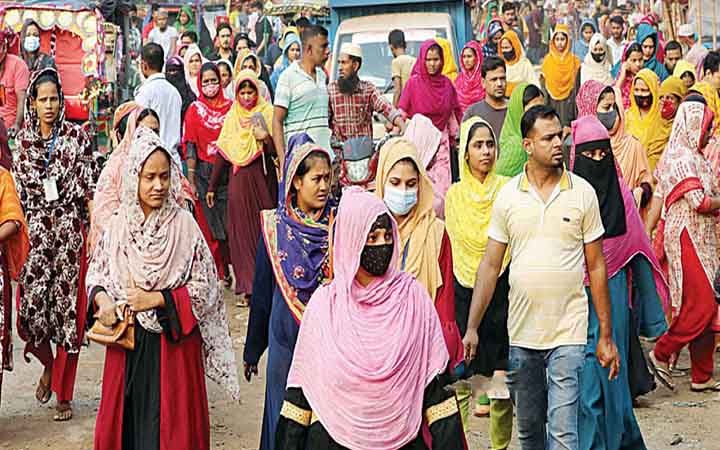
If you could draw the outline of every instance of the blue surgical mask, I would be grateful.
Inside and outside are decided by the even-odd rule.
[[[26,36],[24,40],[23,45],[24,49],[29,52],[34,52],[39,49],[40,45],[40,38],[37,36]]]
[[[383,199],[386,205],[393,215],[400,216],[405,216],[415,207],[418,201],[418,192],[417,188],[405,190],[399,189],[389,185],[386,185]]]

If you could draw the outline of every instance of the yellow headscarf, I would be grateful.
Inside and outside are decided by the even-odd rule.
[[[458,69],[453,56],[450,43],[447,39],[436,37],[435,40],[442,49],[443,53],[443,67],[442,74],[446,76],[454,83],[454,82],[458,75]]]
[[[681,59],[677,62],[672,75],[678,78],[682,78],[682,75],[688,72],[690,72],[695,78],[696,74],[696,68],[693,64],[686,60]]]
[[[654,150],[655,154],[652,156],[648,150],[648,161],[653,172],[663,153],[666,147],[672,130],[674,119],[665,119],[660,116],[657,126],[649,135],[649,139],[648,148]],[[682,100],[687,93],[687,89],[683,81],[679,78],[675,76],[670,76],[661,84],[658,96],[662,97],[669,94],[675,95]]]
[[[556,26],[549,47],[549,53],[545,57],[541,68],[545,81],[545,85],[548,92],[553,99],[558,100],[564,100],[569,97],[574,87],[578,71],[582,65],[579,60],[571,51],[569,27],[563,23]],[[567,44],[565,50],[560,52],[555,45],[554,38],[557,34],[564,34],[567,38]]]
[[[478,267],[485,253],[488,240],[487,236],[493,204],[498,193],[510,178],[496,174],[494,164],[483,183],[473,176],[466,158],[466,152],[471,137],[470,133],[476,124],[481,124],[488,128],[496,144],[496,161],[499,147],[497,139],[490,125],[481,117],[472,117],[461,124],[460,135],[460,145],[458,149],[458,164],[461,169],[459,182],[452,185],[447,193],[445,202],[446,220],[446,228],[452,244],[453,268],[454,275],[462,286],[473,289]],[[503,265],[503,271],[509,261],[509,251],[506,255]]]
[[[640,141],[648,157],[651,173],[653,173],[656,165],[665,148],[665,144],[660,145],[660,141],[654,139],[656,133],[661,127],[662,118],[660,114],[659,89],[659,80],[656,74],[650,69],[642,69],[636,76],[632,87],[633,89],[635,84],[639,78],[648,85],[652,98],[652,104],[650,109],[644,117],[641,117],[639,108],[635,101],[634,95],[630,94],[630,107],[626,114],[626,130]]]
[[[413,275],[428,291],[434,302],[438,290],[443,285],[443,280],[439,265],[439,256],[445,227],[443,222],[437,217],[433,208],[433,202],[434,196],[432,184],[418,155],[415,145],[405,138],[394,138],[389,141],[381,148],[376,177],[376,195],[382,199],[384,195],[384,188],[392,168],[399,160],[410,159],[414,163],[419,172],[418,197],[418,203],[399,228],[401,242],[402,256],[398,260],[398,268],[402,269],[402,263],[405,258],[404,271]]]
[[[716,89],[712,87],[709,83],[705,81],[701,81],[694,84],[689,90],[694,91],[701,94],[705,98],[708,108],[714,113],[716,118],[720,117],[720,97]]]
[[[510,30],[504,33],[498,45],[498,53],[502,59],[506,61],[506,76],[507,80],[506,95],[509,97],[516,86],[524,82],[540,86],[538,76],[532,64],[525,55],[521,42],[517,34],[514,31]],[[515,52],[515,57],[511,60],[505,60],[501,46],[503,40],[507,40],[511,45]]]
[[[247,69],[239,72],[235,80],[236,92],[245,81],[250,81],[257,89],[257,103],[251,110],[245,109],[236,99],[226,117],[223,127],[216,143],[219,150],[226,159],[236,167],[244,167],[251,163],[263,153],[263,146],[258,144],[253,133],[253,124],[251,120],[253,114],[260,113],[264,119],[270,134],[272,133],[272,125],[273,107],[260,95],[260,82],[253,71]]]

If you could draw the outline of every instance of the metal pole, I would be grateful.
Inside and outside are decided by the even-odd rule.
[[[702,44],[703,34],[703,32],[702,27],[703,29],[702,16],[702,0],[696,0],[696,6],[697,4],[696,13],[697,20],[696,27],[698,31],[699,39],[699,40]]]
[[[712,38],[713,48],[715,51],[717,48],[717,36],[718,32],[717,27],[717,18],[716,5],[717,1],[713,1],[711,2],[712,8],[712,30],[713,34]]]

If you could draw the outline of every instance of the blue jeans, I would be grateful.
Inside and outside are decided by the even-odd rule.
[[[547,350],[534,350],[511,346],[509,354],[509,368],[507,384],[516,410],[518,435],[522,450],[578,450],[579,375],[584,362],[585,345],[569,345]]]

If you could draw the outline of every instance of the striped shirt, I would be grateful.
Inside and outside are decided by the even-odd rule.
[[[305,131],[314,141],[319,146],[331,152],[330,141],[331,132],[329,126],[329,97],[327,87],[327,78],[321,68],[316,68],[316,81],[300,67],[299,62],[295,61],[285,70],[279,78],[275,94],[274,105],[287,109],[287,114],[284,121],[284,133],[286,144],[290,136]]]

